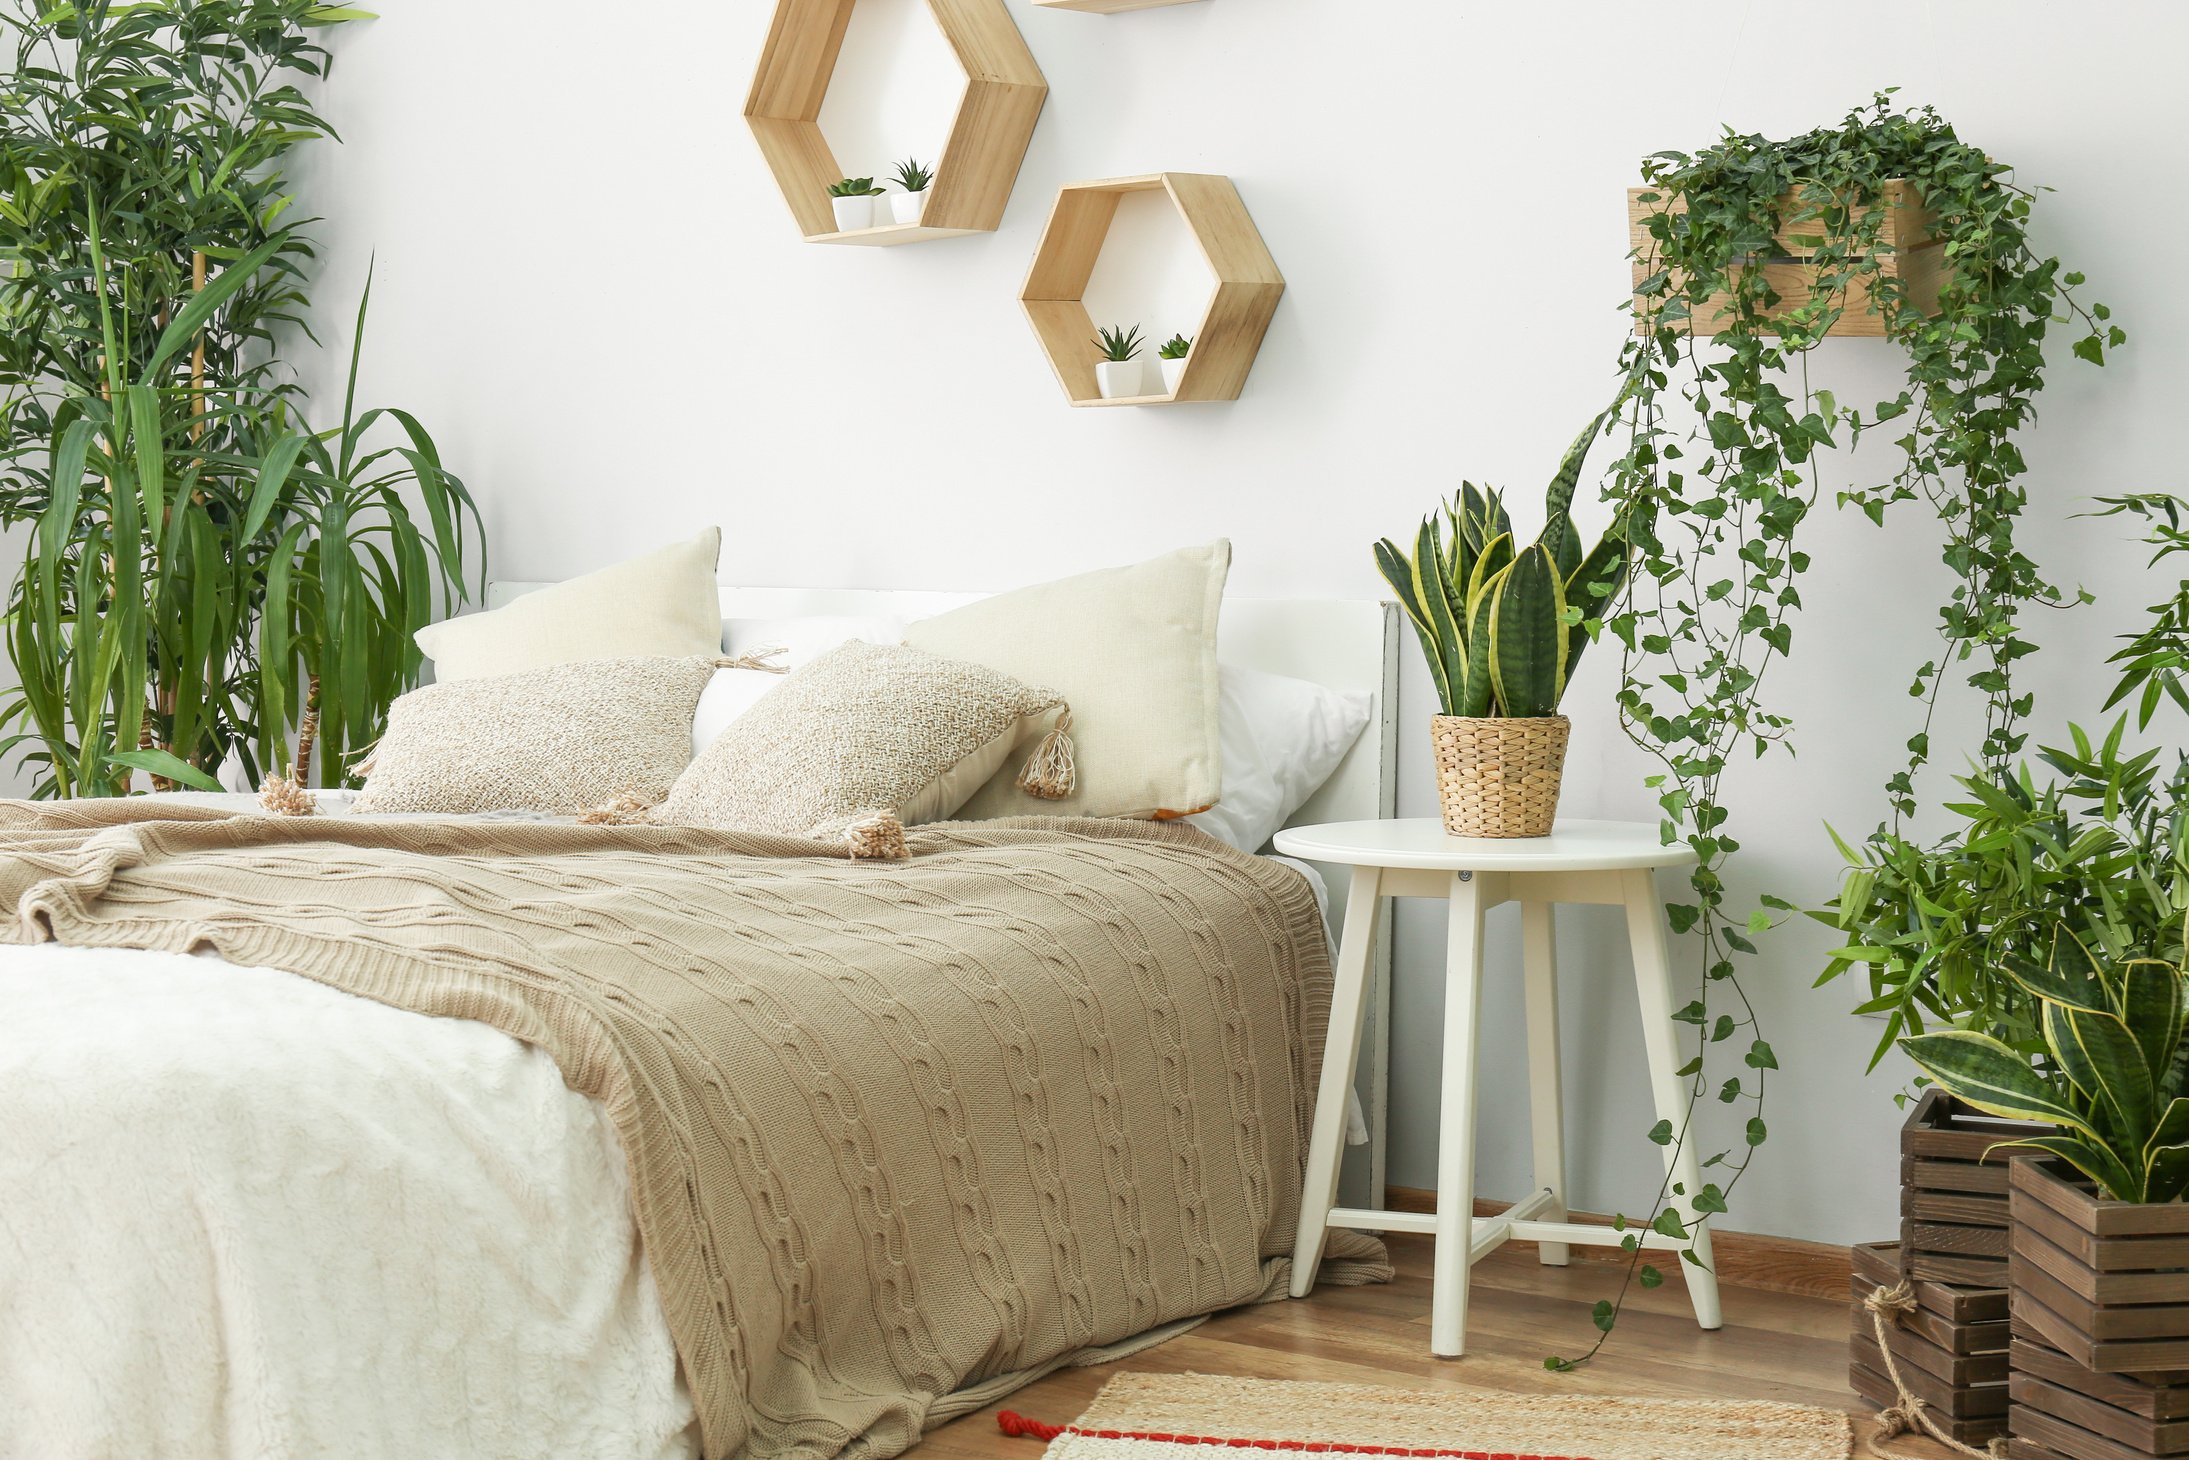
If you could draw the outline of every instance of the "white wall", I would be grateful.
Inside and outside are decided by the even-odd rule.
[[[2135,339],[2105,374],[2064,359],[2026,449],[2033,464],[2030,541],[2061,580],[2100,591],[2100,607],[2040,624],[2040,724],[2096,709],[2103,647],[2155,593],[2113,524],[2069,521],[2088,494],[2174,485],[2189,299],[2178,280],[2189,98],[2176,74],[2189,20],[2161,0],[2074,9],[2023,0],[1981,7],[1850,0],[1829,15],[1777,4],[1457,6],[1434,1],[1216,0],[1115,18],[1012,7],[1054,90],[999,233],[886,251],[804,245],[737,115],[767,22],[763,3],[653,5],[642,22],[570,0],[523,7],[435,0],[344,31],[327,105],[348,142],[309,164],[308,202],[329,219],[320,325],[337,348],[369,251],[380,259],[365,395],[420,411],[485,504],[497,576],[556,578],[720,522],[726,576],[744,581],[943,588],[1000,587],[1230,535],[1238,593],[1377,596],[1368,542],[1407,527],[1463,474],[1534,492],[1575,429],[1610,393],[1626,277],[1623,196],[1646,152],[1706,145],[1723,122],[1780,136],[1829,121],[1885,84],[1938,105],[1972,138],[2046,185],[2038,241],[2086,272]],[[1232,405],[1100,412],[1066,408],[1014,300],[1056,184],[1163,168],[1231,174],[1290,282],[1244,399]],[[1801,756],[1741,769],[1733,785],[1739,885],[1819,901],[1835,881],[1824,821],[1859,835],[1914,723],[1902,686],[1931,648],[1935,526],[1906,510],[1884,530],[1822,512],[1794,659],[1770,688],[1801,720]],[[1793,926],[1773,937],[1750,983],[1783,1062],[1767,1113],[1774,1136],[1727,1226],[1847,1242],[1895,1231],[1894,1075],[1861,1076],[1876,1026],[1846,1017],[1855,989],[1809,990],[1827,934]],[[1654,1185],[1631,993],[1609,912],[1563,913],[1574,1202],[1599,1209],[1646,1206]],[[1394,1180],[1431,1185],[1441,911],[1416,904],[1402,914]],[[1576,685],[1569,814],[1648,816],[1642,764],[1607,714],[1615,662],[1599,652]],[[876,173],[939,136],[932,77],[831,104],[844,165]],[[1482,1190],[1514,1194],[1527,1184],[1515,1040],[1488,1039]],[[1891,388],[1893,359],[1877,342],[1833,341],[1816,355],[1815,381],[1850,399]],[[1402,809],[1430,813],[1425,680],[1409,654]],[[1511,920],[1501,913],[1488,1029],[1517,1027]],[[1121,286],[1102,306],[1165,336],[1176,304]],[[861,29],[905,24],[911,0],[864,0]],[[1828,458],[1824,496],[1882,459]]]

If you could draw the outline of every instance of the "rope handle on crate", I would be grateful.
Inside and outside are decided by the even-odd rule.
[[[1930,1418],[1926,1402],[1912,1393],[1901,1373],[1888,1337],[1888,1328],[1918,1308],[1912,1284],[1904,1278],[1891,1287],[1879,1286],[1863,1299],[1872,1321],[1877,1345],[1899,1402],[1880,1411],[1875,1431],[1864,1441],[1867,1452],[1879,1460],[1916,1460],[1880,1448],[1881,1444],[1907,1432],[1926,1435],[1956,1454],[1976,1460],[2005,1460],[2008,1442],[2003,1438],[1994,1439],[1981,1450],[1954,1440]]]

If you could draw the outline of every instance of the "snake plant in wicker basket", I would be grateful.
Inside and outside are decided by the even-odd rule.
[[[1423,519],[1410,556],[1388,538],[1375,546],[1378,567],[1417,631],[1445,715],[1460,717],[1552,717],[1604,607],[1624,583],[1630,559],[1630,547],[1616,527],[1585,552],[1569,511],[1582,466],[1603,419],[1599,416],[1574,440],[1545,494],[1545,528],[1531,544],[1519,548],[1499,492],[1465,483],[1440,512]]]

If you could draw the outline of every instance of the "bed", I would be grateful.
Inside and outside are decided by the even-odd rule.
[[[0,953],[0,1456],[885,1454],[1044,1369],[1147,1343],[1212,1308],[1281,1290],[1320,994],[1314,903],[1296,873],[1172,828],[916,831],[912,870],[878,873],[797,847],[513,821],[390,827],[367,817],[289,824],[177,802],[164,822],[17,816],[4,876],[36,942]],[[1300,819],[1387,814],[1394,626],[1383,604],[1228,601],[1222,624],[1228,659],[1379,695],[1379,718]],[[593,948],[648,949],[659,989],[694,978],[695,949],[727,938],[757,967],[735,1017],[778,1037],[725,1041],[637,983],[602,1001],[551,978]],[[876,594],[724,589],[725,620],[872,611]],[[1114,1173],[1076,1212],[1071,1183],[1018,1179],[1036,1169]],[[516,985],[477,978],[480,961],[526,972]],[[695,1171],[746,1198],[723,1211]],[[945,600],[887,597],[903,616]],[[678,1104],[714,1079],[724,1099]],[[752,1379],[725,1405],[723,1373]],[[820,909],[832,933],[800,932]]]

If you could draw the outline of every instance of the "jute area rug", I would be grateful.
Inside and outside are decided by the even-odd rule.
[[[997,1418],[1006,1432],[1052,1440],[1043,1460],[1213,1460],[1210,1448],[1345,1455],[1442,1457],[1446,1460],[1848,1460],[1853,1447],[1849,1416],[1827,1409],[1766,1402],[1489,1394],[1446,1390],[1260,1380],[1219,1376],[1126,1373],[1111,1379],[1077,1421],[1051,1425],[1006,1411]]]

